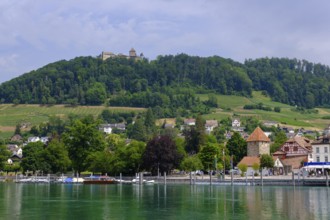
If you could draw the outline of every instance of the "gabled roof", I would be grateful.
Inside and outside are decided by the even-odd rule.
[[[206,120],[205,125],[205,127],[217,127],[218,125],[218,121],[216,120]]]
[[[270,140],[265,134],[260,127],[257,127],[248,138],[247,141],[248,142],[252,142],[257,141],[255,142],[261,141],[266,142],[270,142]]]
[[[312,149],[311,142],[308,138],[296,136],[292,138],[291,138],[284,143],[292,143],[296,142],[300,147],[304,148],[309,151]]]

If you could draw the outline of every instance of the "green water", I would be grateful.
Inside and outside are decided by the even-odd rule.
[[[330,219],[330,188],[285,187],[221,186],[198,185],[194,186],[186,185],[146,185],[142,186],[136,185],[85,185],[27,184],[1,183],[0,188],[0,219],[44,219],[48,220],[55,219],[161,219],[279,219]]]

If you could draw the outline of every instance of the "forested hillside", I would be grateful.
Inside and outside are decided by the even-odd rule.
[[[204,58],[182,54],[177,55],[159,56],[156,60],[150,61],[146,59],[140,60],[121,58],[111,58],[104,61],[98,58],[90,57],[78,57],[69,61],[59,61],[11,80],[0,85],[0,93],[1,103],[10,103],[23,104],[27,103],[38,104],[100,105],[104,103],[115,106],[153,107],[157,115],[161,117],[180,115],[184,115],[187,110],[194,112],[206,112],[214,105],[211,95],[208,101],[201,102],[194,94],[199,93],[215,93],[233,95],[251,96],[253,90],[261,90],[268,94],[273,100],[289,104],[310,108],[317,106],[329,106],[330,102],[329,80],[330,76],[330,70],[328,66],[293,59],[265,58],[254,60],[248,60],[243,64],[216,56]]]

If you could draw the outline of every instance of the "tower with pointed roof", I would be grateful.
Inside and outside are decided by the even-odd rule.
[[[247,156],[259,156],[262,154],[270,154],[270,140],[265,134],[260,127],[257,127],[248,138],[247,141]]]
[[[138,56],[137,55],[136,52],[134,48],[130,48],[132,49],[129,51],[129,56],[130,58],[134,58]]]

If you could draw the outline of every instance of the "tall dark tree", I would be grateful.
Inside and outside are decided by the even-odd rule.
[[[153,112],[151,108],[148,108],[147,112],[146,113],[144,124],[146,129],[147,134],[150,135],[154,134],[156,133],[155,118]]]
[[[233,156],[233,164],[236,165],[243,157],[247,155],[247,143],[241,136],[238,132],[234,132],[233,136],[229,139],[226,145],[228,152],[230,156]]]
[[[15,130],[14,134],[22,135],[21,134],[21,125],[19,124],[17,124]]]
[[[182,157],[179,153],[175,143],[170,137],[166,136],[156,136],[147,143],[146,149],[142,157],[143,162],[142,166],[147,170],[152,172],[154,175],[158,173],[158,168],[161,173],[165,172],[168,173],[173,169],[179,166]]]
[[[147,141],[148,137],[147,135],[146,128],[142,120],[141,119],[137,119],[139,120],[136,120],[133,126],[131,126],[128,132],[129,137],[132,139],[134,139],[140,141]]]
[[[190,155],[198,153],[202,145],[203,146],[205,144],[206,140],[205,127],[204,128],[205,123],[200,114],[196,119],[196,126],[191,126],[187,128],[183,131],[183,135],[185,136],[186,144],[186,150]]]

